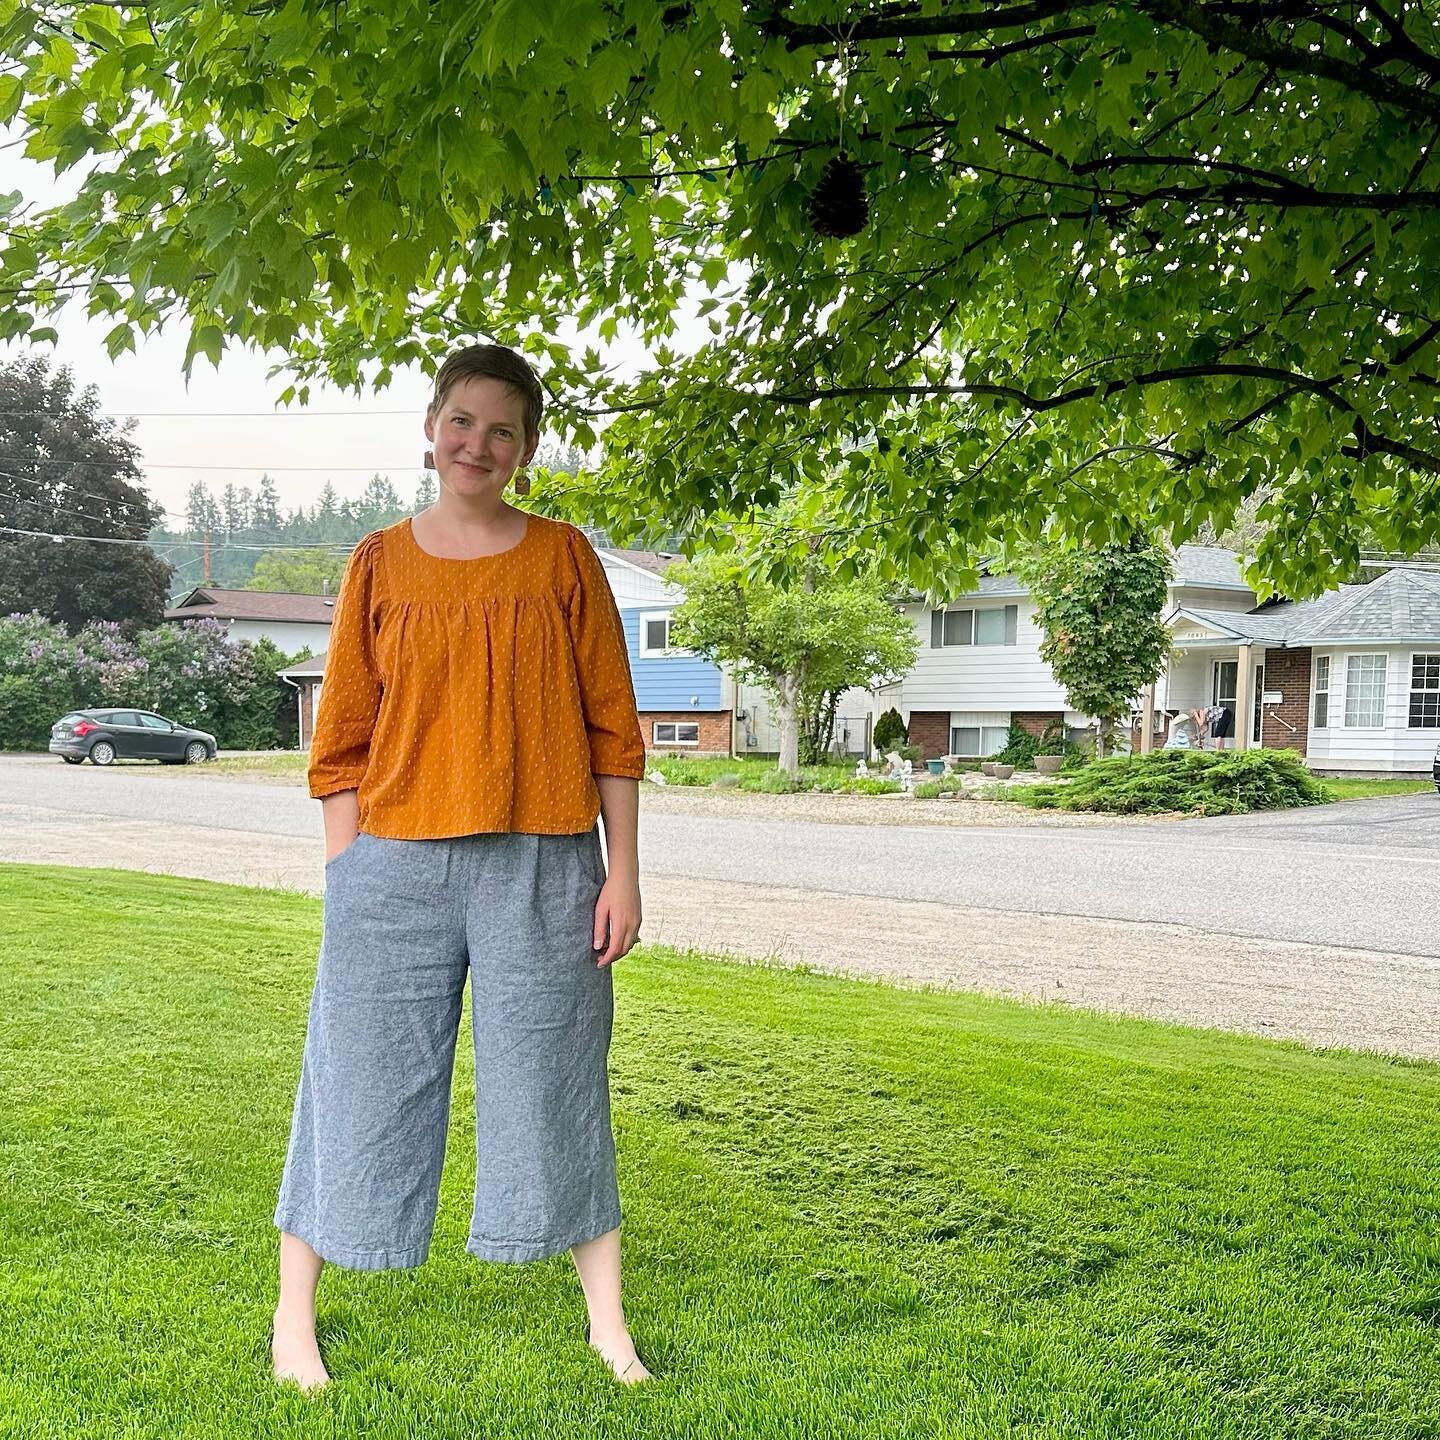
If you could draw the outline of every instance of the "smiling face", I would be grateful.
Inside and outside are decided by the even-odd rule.
[[[432,443],[435,466],[442,486],[460,497],[500,496],[518,467],[531,461],[538,444],[538,435],[526,435],[524,399],[514,388],[495,378],[472,376],[451,385],[438,408],[426,413],[425,435]]]

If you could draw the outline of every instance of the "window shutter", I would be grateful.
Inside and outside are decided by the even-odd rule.
[[[1005,609],[1004,628],[1004,644],[1013,645],[1017,644],[1018,613],[1018,605],[1006,605]]]
[[[931,616],[931,648],[941,648],[943,643],[944,610],[933,610]]]

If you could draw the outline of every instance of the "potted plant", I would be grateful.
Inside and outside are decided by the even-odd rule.
[[[1036,753],[1034,764],[1037,771],[1043,774],[1058,774],[1065,760],[1069,744],[1063,724],[1052,721],[1043,732]]]

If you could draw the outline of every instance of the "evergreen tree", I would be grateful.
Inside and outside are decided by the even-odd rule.
[[[261,478],[252,511],[252,523],[258,537],[263,540],[279,539],[282,523],[278,491],[272,477],[265,473]]]

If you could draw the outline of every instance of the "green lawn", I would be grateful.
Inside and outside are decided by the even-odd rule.
[[[321,1339],[337,1382],[313,1401],[269,1383],[265,1351],[275,1241],[269,1220],[286,1139],[321,911],[311,898],[116,872],[4,867],[0,1135],[0,1436],[47,1437],[648,1437],[1256,1437],[1428,1437],[1440,1433],[1440,1149],[1436,1068],[945,993],[911,991],[649,949],[621,962],[613,1065],[632,1323],[658,1383],[623,1392],[585,1348],[580,1294],[566,1258],[520,1267],[486,1265],[462,1254],[470,1181],[470,1069],[462,1061],[437,1243],[423,1270],[385,1275],[326,1274]]]
[[[1434,791],[1435,787],[1431,780],[1383,779],[1361,779],[1322,777],[1321,781],[1335,800],[1354,799]]]

